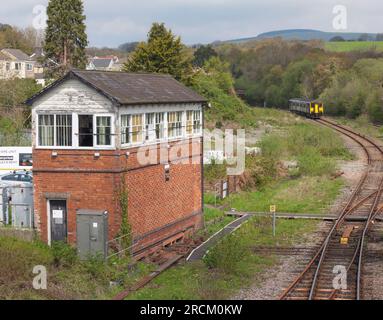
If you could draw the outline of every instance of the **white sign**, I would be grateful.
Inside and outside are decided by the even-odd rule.
[[[56,219],[63,219],[63,210],[53,210],[53,218]]]
[[[0,147],[0,174],[16,170],[21,170],[25,169],[27,170],[31,170],[33,165],[32,154],[32,147]]]
[[[98,228],[98,223],[94,222],[93,224],[93,228]]]

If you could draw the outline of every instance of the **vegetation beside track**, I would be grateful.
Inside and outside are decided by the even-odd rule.
[[[370,122],[368,117],[366,116],[368,115],[362,115],[355,119],[351,119],[344,117],[334,117],[330,119],[341,125],[345,125],[351,128],[356,130],[356,131],[369,137],[379,139],[383,139],[383,126],[380,126],[374,125]]]
[[[297,179],[293,179],[283,180],[267,186],[259,190],[235,194],[230,197],[225,202],[230,208],[234,208],[238,211],[268,212],[271,204],[276,204],[278,212],[299,213],[321,213],[325,212],[335,199],[343,185],[342,180],[338,179],[330,180],[326,177],[306,177],[308,176]]]
[[[349,160],[354,157],[344,146],[343,141],[338,134],[330,129],[319,126],[302,118],[274,109],[255,108],[255,112],[258,116],[258,122],[269,127],[269,133],[265,133],[257,144],[262,150],[261,156],[246,156],[246,171],[244,175],[247,182],[247,190],[237,194],[233,194],[223,201],[217,203],[227,209],[234,208],[239,211],[268,211],[271,204],[276,204],[279,212],[305,213],[320,213],[326,210],[335,199],[343,186],[343,180],[335,177],[338,168],[337,160]],[[225,166],[214,164],[206,166],[205,171],[210,178],[215,174],[222,175]],[[215,204],[214,195],[208,194],[205,198],[205,202],[211,205]]]
[[[254,108],[254,113],[257,117],[258,127],[266,126],[270,129],[257,145],[263,149],[262,155],[246,158],[247,173],[253,176],[253,184],[248,185],[248,190],[232,195],[224,201],[218,201],[220,208],[255,211],[267,211],[270,204],[276,204],[279,211],[320,213],[332,203],[343,186],[343,181],[332,177],[337,168],[337,160],[351,159],[352,155],[344,148],[342,140],[332,131],[285,112],[270,109]],[[303,234],[312,232],[316,229],[318,222],[303,220],[278,220],[276,237],[272,238],[271,219],[266,217],[254,217],[233,234],[226,237],[211,249],[203,261],[180,265],[166,271],[144,288],[128,297],[128,299],[223,299],[231,297],[238,289],[251,284],[256,276],[279,262],[277,257],[257,255],[250,249],[258,245],[287,246],[300,240]],[[210,205],[206,210],[206,222],[219,218],[224,213],[219,209],[211,209],[211,205],[215,203],[214,195],[207,194],[204,201]],[[205,168],[210,179],[223,177],[225,170],[225,165],[212,164]],[[284,160],[297,161],[298,167],[292,170],[282,170],[281,164]]]
[[[227,237],[211,250],[205,261],[182,264],[166,271],[160,275],[145,287],[129,296],[128,298],[133,300],[160,299],[185,299],[189,300],[224,299],[230,298],[237,290],[247,285],[252,284],[255,276],[273,266],[279,260],[274,256],[265,256],[254,253],[251,249],[257,245],[280,246],[287,246],[301,239],[302,235],[314,231],[318,222],[303,220],[296,221],[290,220],[278,220],[276,238],[272,236],[271,218],[255,217],[234,233]]]

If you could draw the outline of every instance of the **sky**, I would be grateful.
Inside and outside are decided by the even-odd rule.
[[[381,18],[383,10],[383,1],[379,0],[292,0],[288,1],[282,0],[106,0],[84,0],[87,29],[90,46],[107,47],[116,47],[122,43],[145,40],[152,22],[163,22],[187,44],[208,43],[218,40],[226,40],[250,37],[269,31],[300,28],[309,29],[318,29],[324,31],[335,31],[333,22],[340,12],[333,13],[334,7],[341,5],[347,10],[347,24],[342,24],[346,29],[341,32],[383,32],[383,24]],[[39,24],[43,16],[41,9],[47,6],[49,0],[1,0],[0,22],[23,27]]]

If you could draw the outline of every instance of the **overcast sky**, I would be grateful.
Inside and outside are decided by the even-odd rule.
[[[206,43],[218,40],[224,40],[255,36],[259,33],[276,30],[298,28],[319,29],[325,31],[334,31],[333,26],[333,8],[337,5],[344,5],[347,9],[347,30],[341,31],[360,32],[383,32],[382,18],[383,10],[383,0],[291,0],[190,0],[84,0],[88,35],[91,46],[109,46],[114,47],[125,42],[144,40],[152,22],[156,21],[163,22],[177,34],[181,35],[185,44]],[[47,5],[48,0],[1,0],[0,23],[6,23],[23,27],[34,24],[37,14],[32,12],[37,5]]]

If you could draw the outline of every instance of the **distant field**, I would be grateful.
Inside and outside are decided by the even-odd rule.
[[[326,42],[325,46],[326,50],[338,52],[344,52],[360,50],[368,50],[374,48],[380,51],[383,51],[383,41],[379,42],[362,42],[357,41],[353,42]]]

